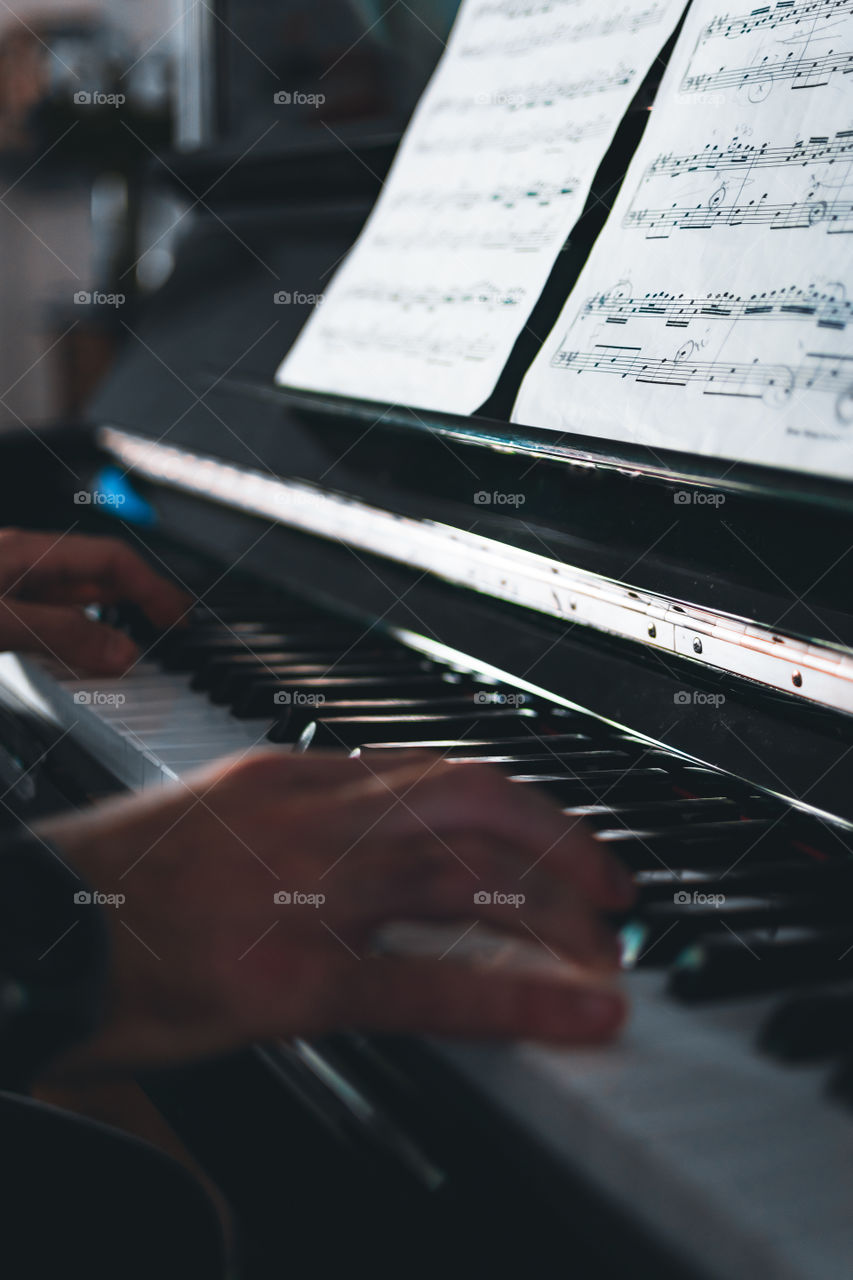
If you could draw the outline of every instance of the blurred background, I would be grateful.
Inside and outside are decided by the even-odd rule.
[[[260,157],[267,173],[277,151],[399,135],[443,49],[458,5],[456,0],[17,0],[0,0],[0,259],[4,296],[0,316],[0,429],[74,420],[115,356],[140,305],[169,278],[177,245],[204,206],[197,186],[183,177],[186,163],[216,157],[210,181],[216,184]]]

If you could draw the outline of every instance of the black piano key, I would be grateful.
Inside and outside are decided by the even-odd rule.
[[[740,816],[742,809],[735,800],[724,796],[710,796],[691,799],[674,798],[657,801],[650,800],[621,805],[607,804],[582,804],[566,810],[569,815],[584,818],[590,826],[600,829],[627,827],[663,827],[669,825],[678,827],[695,822],[723,820]]]
[[[674,893],[684,891],[708,894],[722,893],[733,896],[775,893],[834,894],[853,895],[853,862],[834,861],[823,864],[798,855],[780,862],[751,863],[749,859],[730,870],[694,869],[682,868],[669,870],[661,867],[635,872],[639,904],[661,901],[672,901]]]
[[[318,643],[322,640],[329,644],[331,638],[326,628],[312,625],[290,631],[226,630],[221,633],[199,634],[172,632],[163,646],[158,646],[156,657],[168,671],[191,671],[213,657],[237,653],[252,653],[261,654],[281,649],[293,649]],[[342,648],[359,638],[364,633],[352,632],[347,639],[342,637],[340,641]]]
[[[738,936],[713,937],[694,944],[682,953],[670,971],[668,983],[671,994],[687,1003],[771,992],[813,983],[848,979],[853,973],[853,926],[835,927],[823,929],[783,929],[770,936],[765,931],[746,931]]]
[[[296,680],[259,679],[232,703],[231,712],[238,718],[275,718],[279,706],[293,704],[294,700],[301,701],[302,705],[309,705],[312,698],[355,698],[372,696],[403,699],[435,696],[442,697],[457,686],[437,669],[435,671],[403,676],[336,675]]]
[[[536,720],[533,710],[508,711],[479,708],[474,714],[385,717],[343,717],[329,722],[322,720],[322,710],[313,725],[308,726],[299,742],[300,749],[356,748],[369,743],[381,743],[389,747],[423,745],[439,741],[457,741],[467,735],[474,737],[493,731],[508,732],[523,726],[526,720]]]
[[[334,674],[337,666],[345,665],[348,670],[362,666],[376,667],[382,672],[406,667],[422,670],[424,661],[409,651],[400,649],[387,651],[374,647],[330,648],[324,645],[313,650],[272,651],[258,654],[246,652],[213,657],[202,663],[192,676],[191,688],[207,691],[212,701],[219,704],[228,704],[258,677],[267,678],[277,674],[284,678],[293,666],[311,664],[319,667],[323,674]]]
[[[631,915],[626,927],[637,931],[642,943],[641,953],[653,967],[669,964],[697,939],[706,944],[714,935],[741,936],[750,930],[831,925],[843,925],[850,919],[850,903],[847,899],[821,895],[802,896],[744,897],[684,890],[681,894],[686,901],[677,901],[678,891],[666,902],[656,902]]]
[[[661,769],[636,767],[629,770],[605,770],[584,772],[575,776],[565,775],[509,774],[514,782],[541,786],[560,804],[568,808],[583,803],[601,803],[607,800],[626,802],[652,796],[667,797],[672,795],[672,782],[667,773]]]
[[[728,867],[740,860],[766,861],[783,858],[793,851],[791,836],[784,823],[763,819],[746,819],[732,822],[728,821],[694,824],[687,830],[667,828],[621,829],[598,830],[595,838],[605,844],[635,871],[652,869],[659,865],[692,868]]]
[[[782,1061],[790,1063],[803,1063],[817,1061],[842,1053],[853,1053],[853,992],[816,991],[789,998],[772,1012],[765,1021],[759,1032],[758,1043],[760,1050]]]
[[[585,751],[580,743],[575,751],[563,749],[536,753],[481,755],[472,752],[470,756],[463,755],[465,744],[461,744],[459,751],[453,753],[452,758],[459,763],[488,763],[514,773],[522,773],[531,777],[538,776],[545,778],[560,776],[572,777],[577,774],[595,771],[612,770],[625,771],[631,767],[631,759],[616,751],[590,749]]]
[[[536,736],[529,735],[498,740],[490,738],[481,742],[466,741],[459,743],[449,754],[447,758],[467,763],[474,762],[511,765],[530,761],[549,761],[557,769],[562,752],[592,749],[594,744],[586,733],[580,731],[554,734],[549,733],[546,727],[538,727]]]
[[[277,743],[296,743],[304,730],[320,715],[324,721],[361,716],[417,715],[458,714],[474,710],[477,706],[471,693],[453,697],[415,700],[356,701],[352,700],[336,701],[325,700],[321,706],[300,706],[298,702],[289,706],[283,706],[280,718],[271,728],[267,736],[269,741]]]

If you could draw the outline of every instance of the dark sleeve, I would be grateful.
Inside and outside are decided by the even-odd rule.
[[[25,1090],[28,1084],[56,1055],[95,1032],[102,1019],[109,950],[106,918],[88,888],[54,848],[26,830],[0,834],[0,1089]]]

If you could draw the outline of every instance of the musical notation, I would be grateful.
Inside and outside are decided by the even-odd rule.
[[[807,230],[821,225],[830,234],[853,234],[853,199],[809,199],[784,203],[768,203],[765,196],[749,202],[726,203],[725,188],[721,187],[707,204],[688,209],[678,207],[651,209],[631,209],[626,213],[623,225],[627,228],[645,229],[648,236],[661,236],[672,230],[696,230],[707,231],[721,227],[738,227],[746,225],[761,225],[773,230]]]
[[[647,127],[608,220],[557,323],[522,385],[512,420],[593,435],[621,435],[651,447],[669,447],[853,478],[853,256],[839,251],[836,236],[853,234],[853,0],[771,0],[749,11],[726,10],[719,0],[693,0]],[[796,277],[779,285],[780,267]]]
[[[766,142],[760,145],[746,143],[736,138],[724,147],[708,142],[701,152],[680,155],[668,154],[657,157],[646,171],[646,178],[657,176],[679,177],[685,174],[705,171],[722,172],[823,164],[832,165],[841,160],[853,161],[853,130],[844,130],[836,133],[831,141],[828,137],[813,137],[790,144],[772,145]]]
[[[597,344],[593,351],[559,350],[551,361],[552,367],[579,373],[591,372],[609,374],[651,385],[682,388],[696,382],[706,384],[703,394],[758,399],[780,406],[799,390],[835,394],[847,400],[853,380],[853,356],[830,353],[808,353],[808,361],[796,366],[755,361],[730,363],[719,360],[698,360],[693,357],[694,344],[689,343],[672,358],[646,357],[640,348],[623,348],[606,344]]]
[[[470,306],[490,311],[518,307],[525,301],[526,290],[520,287],[508,289],[488,282],[478,282],[471,286],[462,286],[449,289],[427,288],[422,289],[389,287],[379,284],[368,284],[360,285],[346,291],[346,298],[359,302],[382,303],[407,310],[418,307],[432,312],[447,306],[455,307]]]
[[[844,51],[826,53],[818,57],[798,56],[793,50],[782,57],[774,58],[767,56],[758,63],[744,67],[729,67],[724,65],[715,71],[684,75],[681,85],[682,93],[706,93],[731,89],[755,88],[760,92],[767,92],[775,82],[790,81],[792,89],[818,89],[826,86],[834,75],[853,75],[853,52]]]
[[[501,36],[479,44],[469,44],[462,47],[461,56],[465,58],[477,58],[496,55],[507,57],[519,56],[553,44],[599,39],[617,33],[630,35],[644,27],[658,25],[665,15],[666,7],[658,3],[651,3],[647,9],[637,11],[628,5],[614,13],[604,16],[596,15],[577,22],[565,22],[543,31],[529,31],[525,34],[507,37]]]
[[[470,414],[488,398],[584,205],[613,136],[647,72],[681,16],[685,0],[491,0],[462,0],[445,52],[415,112],[379,198],[357,242],[341,265],[321,307],[310,319],[275,376],[283,384]]]
[[[775,6],[762,6],[739,16],[722,15],[715,17],[706,27],[702,35],[703,42],[722,37],[732,39],[783,26],[811,23],[812,27],[809,36],[813,33],[814,24],[848,16],[853,12],[853,0],[808,0],[804,3],[794,3],[790,0],[779,0]]]
[[[582,3],[582,0],[487,0],[475,9],[475,16],[479,19],[498,17],[511,20],[529,18],[549,14],[560,8],[575,7]]]
[[[517,254],[538,252],[553,240],[555,222],[551,219],[524,227],[502,226],[479,227],[475,224],[467,228],[454,231],[448,229],[430,230],[426,228],[392,228],[372,233],[370,237],[371,247],[400,252],[416,251],[420,252],[474,250],[492,253],[504,252]]]
[[[561,102],[572,101],[610,92],[630,85],[636,80],[636,69],[622,62],[610,71],[570,81],[531,82],[525,85],[500,89],[490,94],[460,95],[440,99],[431,107],[435,116],[447,113],[458,115],[480,110],[496,108],[510,112],[534,108],[551,107]]]
[[[853,324],[853,302],[845,297],[819,290],[814,286],[804,289],[793,286],[744,297],[724,292],[694,298],[658,291],[636,297],[618,287],[586,300],[581,313],[586,317],[601,317],[606,324],[625,326],[634,319],[663,320],[665,327],[687,328],[694,320],[796,322],[812,319],[818,328],[840,331]]]
[[[570,178],[563,182],[536,182],[530,185],[513,184],[493,190],[455,189],[411,189],[389,200],[389,207],[398,208],[410,205],[422,208],[454,208],[468,210],[484,205],[512,209],[522,204],[534,206],[547,206],[560,199],[574,194],[578,184],[578,178]]]
[[[459,360],[476,363],[488,359],[494,349],[494,342],[488,334],[478,334],[467,339],[457,334],[442,336],[433,330],[403,331],[397,326],[390,328],[379,325],[365,328],[322,326],[319,331],[324,341],[330,349],[340,348],[344,350],[374,351],[381,354],[415,358],[431,364],[454,364]]]
[[[599,114],[591,119],[568,123],[560,128],[548,130],[535,127],[527,127],[517,131],[497,134],[493,131],[460,135],[460,133],[427,135],[413,149],[416,154],[449,156],[463,152],[478,154],[484,151],[497,151],[503,154],[527,150],[532,147],[540,148],[545,152],[594,139],[607,131],[609,121],[607,116]]]

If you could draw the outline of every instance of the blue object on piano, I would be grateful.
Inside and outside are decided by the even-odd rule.
[[[93,488],[101,496],[101,504],[104,510],[125,522],[136,525],[151,527],[157,523],[157,515],[155,509],[132,487],[125,472],[118,467],[110,465],[102,468],[96,476]]]

